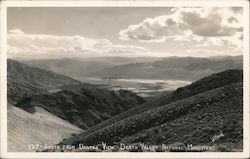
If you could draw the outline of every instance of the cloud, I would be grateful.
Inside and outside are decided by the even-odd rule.
[[[8,34],[8,56],[11,57],[25,58],[30,57],[34,57],[40,55],[47,56],[45,57],[60,56],[72,57],[77,56],[83,56],[87,54],[99,54],[103,56],[107,55],[125,53],[134,53],[136,54],[142,52],[148,52],[144,47],[132,45],[117,45],[113,43],[107,39],[94,39],[88,38],[81,36],[62,36],[50,35],[30,34],[26,34],[19,29],[10,30]]]
[[[22,30],[18,29],[12,29],[14,30],[10,30],[9,33],[12,34],[24,34],[24,32]]]
[[[153,18],[148,18],[138,24],[128,26],[127,28],[120,31],[119,36],[120,40],[137,40],[141,42],[164,42],[170,39],[177,41],[190,42],[194,42],[200,45],[203,43],[207,45],[213,45],[233,47],[242,47],[243,25],[242,8],[237,7],[235,8],[176,8],[172,9],[168,15],[164,15]]]

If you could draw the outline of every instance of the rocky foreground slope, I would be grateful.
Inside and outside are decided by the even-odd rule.
[[[170,95],[160,97],[155,103],[155,109],[152,102],[149,104],[145,104],[130,110],[117,116],[113,117],[106,121],[82,133],[64,141],[59,144],[68,144],[78,146],[79,144],[88,145],[97,145],[103,142],[109,145],[118,145],[121,143],[128,145],[139,145],[137,150],[132,151],[143,151],[139,143],[144,143],[150,145],[173,145],[177,143],[183,147],[182,151],[187,151],[185,145],[189,144],[198,145],[205,145],[214,147],[213,151],[241,151],[243,138],[243,97],[242,74],[242,70],[230,70],[206,77],[183,88],[178,89]],[[217,140],[215,136],[220,136]],[[111,151],[119,151],[119,147],[118,149]],[[169,149],[165,151],[175,151]],[[79,149],[75,151],[83,151]],[[163,151],[159,149],[158,151]]]

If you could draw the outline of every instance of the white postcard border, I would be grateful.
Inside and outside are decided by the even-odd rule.
[[[249,1],[235,1],[231,0],[213,1],[206,0],[202,1],[177,1],[169,0],[167,1],[5,1],[1,2],[1,52],[0,59],[1,67],[0,73],[1,83],[0,100],[1,108],[0,106],[1,116],[1,158],[185,158],[249,158],[249,85],[249,12]],[[243,123],[244,127],[243,131],[244,133],[243,152],[195,152],[180,153],[172,152],[153,152],[155,153],[147,152],[140,153],[124,152],[103,152],[99,153],[87,152],[65,152],[61,153],[55,152],[51,153],[45,152],[33,152],[29,153],[23,152],[7,152],[7,61],[6,63],[7,55],[6,56],[7,48],[7,7],[169,7],[174,6],[178,7],[187,6],[225,7],[234,6],[243,7],[244,9],[243,13],[244,17],[244,56],[243,54],[244,62],[244,90],[243,101],[244,105],[243,116],[244,114]]]

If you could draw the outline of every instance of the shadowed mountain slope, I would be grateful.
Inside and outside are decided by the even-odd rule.
[[[7,64],[7,74],[8,96],[8,102],[16,104],[15,103],[17,102],[23,98],[36,94],[44,93],[53,89],[56,89],[61,87],[62,86],[69,85],[80,84],[80,82],[71,78],[49,71],[31,67],[27,65],[14,60],[8,59]]]
[[[96,124],[113,116],[143,103],[144,99],[131,92],[123,90],[117,91],[117,92],[104,89],[100,89],[88,84],[78,85],[78,88],[67,89],[53,93],[46,93],[32,96],[24,99],[15,105],[27,111],[32,112],[35,106],[41,107],[53,114],[74,124],[84,129],[91,127]]]
[[[96,124],[111,117],[127,110],[143,103],[144,99],[131,92],[124,90],[116,91],[112,91],[104,89],[100,89],[90,84],[83,84],[80,82],[69,77],[41,69],[32,67],[13,60],[8,60],[8,101],[12,104],[29,112],[34,113],[34,107],[40,107],[51,113],[84,129],[91,127]]]

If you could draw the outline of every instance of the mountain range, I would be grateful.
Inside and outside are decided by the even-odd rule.
[[[151,62],[159,60],[161,58],[142,57],[138,58],[114,57],[95,57],[91,58],[73,58],[53,59],[33,60],[24,60],[20,62],[24,63],[30,65],[30,66],[48,70],[55,72],[72,77],[76,78],[80,78],[89,76],[91,73],[99,71],[105,68],[110,68],[115,67],[119,65],[122,65],[131,63],[146,62]]]
[[[72,58],[62,59],[36,60],[27,60],[22,62],[27,64],[31,66],[53,71],[59,73],[84,81],[88,77],[92,77],[108,79],[115,79],[119,78],[126,79],[155,79],[178,80],[183,80],[194,81],[211,74],[223,71],[229,69],[242,69],[243,57],[241,56],[220,56],[216,57],[205,58],[191,57],[178,57],[156,58],[143,57],[139,58],[111,57],[88,58],[84,59],[85,58],[76,59]]]
[[[92,72],[87,75],[91,77],[108,78],[116,78],[129,79],[133,78],[138,79],[155,79],[178,80],[183,80],[194,81],[211,74],[223,71],[229,69],[242,69],[243,60],[242,56],[237,56],[233,57],[218,57],[208,58],[186,57],[171,57],[156,61],[152,62],[130,63],[113,67],[104,68],[98,71]]]

